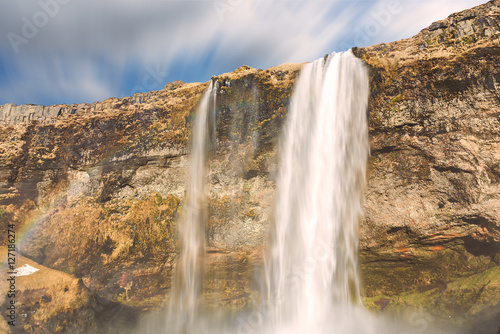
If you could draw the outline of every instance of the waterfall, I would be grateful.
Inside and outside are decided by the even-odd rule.
[[[211,81],[207,90],[202,97],[194,122],[192,130],[190,161],[188,172],[188,183],[182,216],[179,226],[181,250],[174,278],[169,306],[169,314],[167,318],[169,327],[189,325],[195,320],[198,306],[198,298],[201,290],[201,286],[205,247],[205,236],[207,197],[205,192],[207,163],[207,154],[209,146],[209,125],[214,118],[217,85]]]
[[[275,225],[264,262],[262,305],[251,311],[228,317],[222,313],[204,312],[199,307],[204,254],[207,198],[205,192],[209,130],[214,131],[212,124],[217,87],[212,83],[202,98],[192,130],[191,159],[189,169],[189,182],[180,228],[182,248],[173,282],[168,315],[145,317],[135,333],[221,333],[225,334],[330,333],[437,333],[418,312],[410,314],[407,326],[395,320],[368,312],[360,303],[360,285],[358,273],[358,227],[362,212],[362,198],[369,147],[367,117],[369,88],[367,72],[364,64],[349,51],[317,60],[304,66],[295,87],[280,144],[281,164],[278,176]]]
[[[287,324],[296,331],[300,328],[315,332],[311,325],[323,323],[338,308],[344,312],[359,302],[358,251],[358,226],[362,211],[362,198],[369,147],[367,119],[367,108],[369,92],[368,76],[365,66],[350,52],[332,54],[326,60],[322,58],[305,65],[296,84],[280,146],[281,162],[277,185],[276,221],[268,255],[265,261],[264,307],[268,310],[272,325],[279,327]]]

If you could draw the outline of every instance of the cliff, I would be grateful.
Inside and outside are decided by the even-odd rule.
[[[353,50],[369,67],[371,82],[369,110],[371,153],[367,178],[365,217],[361,224],[360,250],[365,304],[371,308],[387,310],[419,305],[444,318],[450,314],[471,324],[500,306],[500,271],[500,95],[500,0],[494,0],[432,24],[410,39]],[[78,277],[95,298],[144,311],[164,306],[178,247],[176,228],[186,185],[190,129],[198,101],[208,84],[175,82],[158,91],[90,104],[45,107],[5,105],[0,111],[0,215],[3,221],[14,222],[22,238],[18,244],[19,252],[37,263]],[[212,79],[218,81],[216,125],[209,162],[209,219],[207,229],[209,245],[204,293],[208,305],[230,304],[233,308],[244,308],[256,293],[252,285],[252,267],[259,268],[273,214],[275,176],[278,165],[277,143],[300,64],[285,64],[262,71],[245,66]],[[42,331],[36,313],[22,320],[33,332]],[[85,311],[96,305],[85,301]],[[2,235],[2,245],[8,236]]]
[[[357,50],[360,57],[366,61],[372,73],[372,94],[370,106],[370,127],[372,154],[368,176],[368,186],[366,200],[366,216],[361,242],[363,253],[373,255],[373,240],[386,239],[384,247],[376,251],[397,261],[420,261],[419,257],[437,257],[445,264],[453,263],[454,268],[441,271],[447,276],[453,269],[462,274],[478,265],[470,256],[481,262],[490,258],[498,263],[497,253],[500,245],[499,148],[499,91],[500,75],[497,64],[500,53],[498,28],[500,11],[497,2],[490,2],[484,5],[452,15],[445,20],[436,22],[410,39]]]

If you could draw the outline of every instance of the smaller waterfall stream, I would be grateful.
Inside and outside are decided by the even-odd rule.
[[[198,298],[201,291],[202,276],[205,247],[205,235],[207,200],[205,189],[206,182],[207,156],[209,142],[209,124],[212,117],[211,112],[215,111],[216,93],[216,85],[211,81],[207,90],[202,97],[195,119],[192,132],[188,185],[184,207],[179,227],[181,243],[181,251],[174,278],[169,306],[169,312],[168,319],[177,325],[183,326],[193,322],[196,317],[198,305]]]

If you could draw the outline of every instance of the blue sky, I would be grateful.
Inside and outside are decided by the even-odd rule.
[[[91,102],[113,97],[129,96],[139,92],[162,89],[165,83],[176,80],[207,82],[211,76],[231,71],[242,65],[263,69],[286,62],[303,62],[313,60],[333,51],[341,51],[354,46],[366,46],[410,37],[437,20],[445,18],[451,13],[485,3],[486,0],[286,0],[25,0],[1,0],[0,8],[0,104],[17,103],[49,104]]]

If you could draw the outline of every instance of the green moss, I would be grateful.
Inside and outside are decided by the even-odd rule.
[[[435,39],[429,38],[425,40],[426,44],[430,46],[436,43],[438,41]]]
[[[394,97],[393,96],[392,103],[398,103],[405,100],[405,98],[403,94],[399,94]]]
[[[464,39],[463,40],[465,44],[473,44],[477,42],[477,39],[472,35],[471,35],[464,37]]]
[[[250,218],[254,218],[258,215],[257,214],[255,210],[255,208],[251,208],[253,209],[248,210],[245,214],[246,217]]]
[[[389,296],[381,294],[376,296],[370,297],[364,297],[362,298],[362,302],[367,309],[374,311],[380,310],[382,308],[381,305],[381,301],[388,300],[390,300],[390,296]]]
[[[453,315],[452,318],[463,319],[472,317],[492,307],[500,305],[500,267],[497,266],[475,275],[468,277],[458,279],[441,287],[432,289],[424,292],[410,293],[406,293],[393,297],[389,297],[391,300],[386,310],[396,312],[403,308],[422,308],[429,312],[439,317],[445,317]],[[365,300],[369,303],[379,297]]]
[[[395,248],[387,248],[374,253],[361,252],[361,267],[363,291],[364,296],[369,297],[380,295],[397,295],[403,293],[420,292],[434,288],[448,282],[486,270],[494,264],[489,257],[475,257],[466,252],[462,240],[442,246],[424,246],[409,246],[406,253],[395,252]],[[394,240],[397,240],[397,236],[393,236]]]

